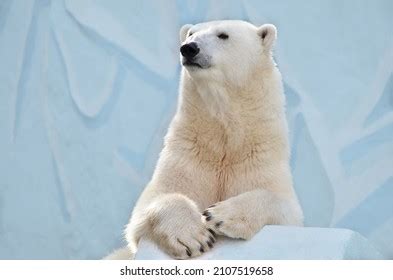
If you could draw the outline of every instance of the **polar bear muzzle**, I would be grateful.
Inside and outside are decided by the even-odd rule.
[[[195,42],[190,42],[192,43],[185,44],[181,46],[180,51],[183,56],[184,57],[188,60],[192,60],[199,52],[200,50]]]
[[[211,57],[206,54],[198,43],[199,42],[192,42],[184,43],[180,48],[181,57],[181,61],[182,65],[186,67],[189,70],[202,69],[206,69],[210,68],[211,64]]]
[[[204,69],[209,68],[210,65],[203,55],[200,54],[200,49],[197,43],[195,42],[191,42],[189,43],[183,44],[180,49],[180,52],[182,56],[181,61],[182,61],[182,65],[189,68],[197,68]]]

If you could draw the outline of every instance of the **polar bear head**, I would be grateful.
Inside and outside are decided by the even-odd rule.
[[[226,20],[224,21],[215,21],[191,25],[188,24],[183,26],[180,31],[180,38],[181,44],[180,51],[181,63],[189,76],[196,79],[201,78],[205,81],[208,80],[218,82],[242,84],[242,82],[247,82],[247,79],[253,71],[266,67],[270,67],[274,65],[271,55],[271,51],[276,38],[276,30],[275,26],[271,24],[267,24],[257,27],[247,22],[239,21]]]

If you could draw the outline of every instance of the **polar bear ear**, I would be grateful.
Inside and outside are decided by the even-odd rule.
[[[263,46],[268,50],[271,50],[276,40],[277,34],[277,30],[275,26],[271,24],[264,24],[258,28],[258,35],[261,37]]]
[[[182,26],[180,30],[180,41],[181,43],[186,39],[187,35],[187,34],[189,30],[192,26],[191,24],[186,24]]]

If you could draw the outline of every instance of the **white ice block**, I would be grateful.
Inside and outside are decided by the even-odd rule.
[[[219,238],[212,250],[196,259],[288,259],[292,260],[299,259],[334,259],[338,260],[345,259],[383,259],[383,257],[368,241],[368,240],[358,233],[347,229],[327,228],[296,227],[282,226],[266,226],[258,234],[248,241]],[[150,241],[143,240],[136,255],[135,259],[141,260],[158,259],[172,259],[159,249]]]

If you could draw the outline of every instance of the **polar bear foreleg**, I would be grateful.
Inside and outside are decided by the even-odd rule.
[[[220,202],[207,208],[203,213],[207,226],[215,230],[216,233],[233,238],[249,239],[255,235],[264,225],[296,225],[301,226],[303,223],[303,216],[302,211],[295,197],[285,197],[264,189],[257,189],[252,191],[246,192],[239,195]]]
[[[205,223],[203,223],[200,211],[195,203],[190,199],[184,195],[179,193],[170,193],[156,196],[148,206],[143,209],[136,208],[126,230],[126,237],[129,249],[135,254],[137,245],[141,237],[145,236],[153,241],[163,250],[172,257],[179,259],[184,259],[197,256],[210,249],[215,241],[212,231],[207,228]]]

